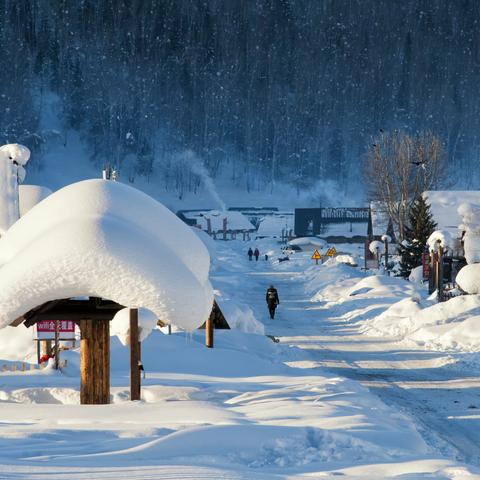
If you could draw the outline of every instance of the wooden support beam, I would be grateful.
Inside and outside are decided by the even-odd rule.
[[[215,312],[215,308],[212,308],[212,310],[205,324],[205,339],[206,347],[209,348],[213,348],[214,346],[214,324]]]
[[[81,377],[80,394],[80,398],[81,404],[108,404],[110,400],[110,326],[108,320],[80,320],[81,337],[80,348],[80,373]]]
[[[138,309],[130,309],[129,313],[130,317],[130,398],[132,401],[141,399],[141,387],[140,370],[139,366],[140,362],[140,348],[138,324]]]

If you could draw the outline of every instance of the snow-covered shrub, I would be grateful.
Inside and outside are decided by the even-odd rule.
[[[467,293],[472,294],[480,294],[480,263],[473,264],[467,265],[461,269],[456,278],[456,282],[461,289]]]

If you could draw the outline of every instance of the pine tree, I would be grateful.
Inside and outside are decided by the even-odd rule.
[[[422,253],[424,252],[427,241],[429,237],[434,231],[437,225],[434,221],[428,204],[420,194],[414,201],[409,211],[408,217],[409,225],[405,227],[404,235],[405,239],[399,246],[399,252],[401,256],[400,267],[400,277],[408,278],[412,269],[422,264]]]

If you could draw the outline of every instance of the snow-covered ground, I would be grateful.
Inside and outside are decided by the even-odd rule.
[[[171,336],[156,330],[142,344],[142,359],[147,372],[140,402],[128,402],[128,349],[112,336],[112,405],[79,406],[78,353],[66,353],[67,367],[62,374],[48,369],[25,373],[0,372],[0,478],[63,478],[67,479],[138,478],[178,479],[413,478],[451,479],[480,478],[480,435],[479,431],[480,379],[476,371],[477,344],[471,326],[480,304],[476,296],[457,298],[436,306],[416,285],[396,278],[368,275],[359,269],[333,260],[316,267],[310,259],[311,253],[294,253],[290,261],[278,263],[279,245],[269,240],[216,242],[205,240],[213,261],[210,277],[219,304],[232,325],[240,329],[215,332],[215,349],[205,349],[201,330],[190,335],[176,330]],[[14,333],[0,330],[0,345],[10,344],[10,349],[2,348],[1,363],[22,358],[11,347],[18,335],[18,344],[28,351],[28,333]],[[269,320],[265,302],[265,290],[270,283],[278,288],[281,303],[275,320]],[[246,253],[249,246],[273,253],[268,261],[249,262]],[[364,246],[336,245],[338,253],[358,259]],[[438,341],[447,331],[456,342]],[[263,333],[280,338],[277,344]]]

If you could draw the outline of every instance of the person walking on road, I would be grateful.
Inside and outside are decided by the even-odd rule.
[[[277,307],[280,303],[278,293],[274,286],[270,285],[266,293],[266,300],[270,315],[270,319],[274,319],[275,313]]]
[[[250,261],[252,261],[253,253],[253,251],[250,247],[247,253]]]
[[[259,249],[257,247],[254,252],[254,255],[257,262],[260,255]]]

